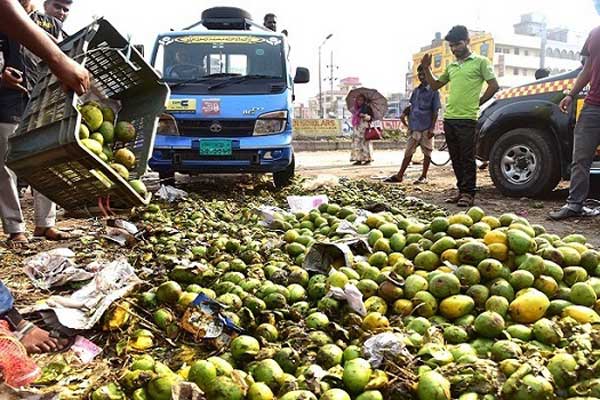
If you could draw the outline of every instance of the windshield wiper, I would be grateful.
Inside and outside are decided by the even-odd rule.
[[[250,80],[261,79],[281,79],[281,77],[272,75],[255,74],[247,75],[232,77],[222,82],[213,85],[208,87],[208,90],[213,90],[231,84],[236,84]]]
[[[239,77],[241,74],[225,73],[214,73],[216,74],[211,74],[203,77],[190,79],[182,81],[175,82],[169,85],[172,89],[181,86],[188,84],[195,83],[204,83],[212,81],[221,78],[226,77],[230,78]]]

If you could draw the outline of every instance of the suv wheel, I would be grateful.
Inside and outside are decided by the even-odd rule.
[[[274,183],[277,188],[281,188],[290,185],[291,181],[295,174],[295,157],[296,156],[292,155],[292,160],[289,166],[285,170],[278,172],[273,173],[273,177]]]
[[[507,132],[499,138],[491,150],[489,167],[491,177],[496,187],[505,195],[519,197],[534,197],[552,191],[560,181],[560,159],[555,141],[550,135],[536,129],[521,128]]]

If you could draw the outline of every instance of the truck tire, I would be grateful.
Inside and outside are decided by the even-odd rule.
[[[552,136],[538,129],[518,128],[503,134],[494,144],[490,153],[489,168],[491,177],[495,185],[504,195],[516,197],[535,197],[552,191],[561,180],[560,165],[560,158],[557,144]]]
[[[159,174],[160,184],[165,185],[175,186],[175,176],[174,172],[160,172]]]
[[[274,184],[276,188],[282,188],[288,186],[291,182],[295,174],[295,157],[296,156],[292,155],[292,160],[289,166],[285,170],[278,172],[273,173],[273,178]]]

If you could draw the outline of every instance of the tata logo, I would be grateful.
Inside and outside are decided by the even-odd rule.
[[[217,121],[213,121],[209,128],[210,132],[217,134],[218,133],[222,132],[223,128],[221,124]]]
[[[254,115],[258,112],[260,112],[264,110],[264,107],[252,107],[254,108],[247,109],[242,111],[242,114],[245,115]]]

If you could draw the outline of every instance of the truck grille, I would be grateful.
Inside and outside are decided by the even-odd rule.
[[[254,130],[255,120],[249,119],[238,119],[236,120],[181,120],[177,121],[179,130],[181,136],[194,137],[243,137],[252,136]],[[221,131],[215,131],[215,125],[221,125]]]
[[[233,150],[232,155],[224,157],[216,156],[200,156],[198,148],[193,150],[177,150],[175,153],[181,161],[222,161],[226,160],[243,161],[247,161],[251,163],[258,163],[258,152],[255,150]],[[170,150],[163,150],[162,155],[163,159],[169,159],[173,158],[174,153]]]

